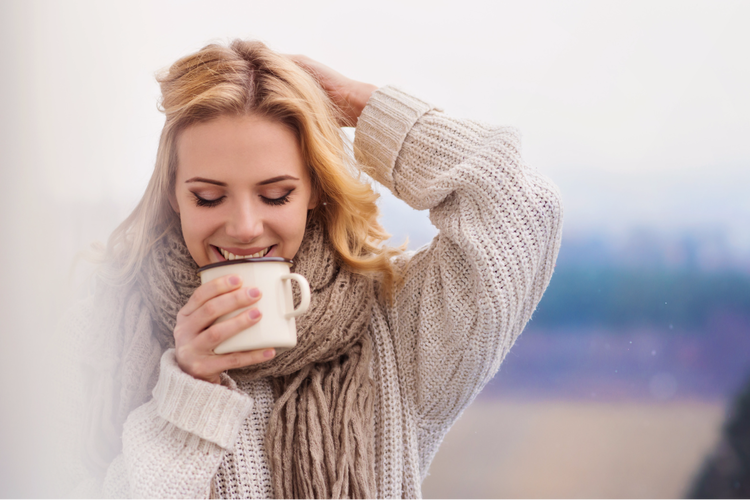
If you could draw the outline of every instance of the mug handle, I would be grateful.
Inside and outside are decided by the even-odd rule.
[[[282,281],[291,279],[297,282],[300,288],[301,294],[301,301],[299,306],[291,312],[286,313],[284,317],[288,319],[299,316],[303,314],[308,310],[310,303],[310,291],[309,284],[305,277],[296,273],[292,273],[281,276]]]

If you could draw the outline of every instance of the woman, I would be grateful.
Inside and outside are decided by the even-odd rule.
[[[422,480],[446,432],[491,377],[530,317],[551,277],[561,235],[561,205],[555,186],[522,163],[517,132],[448,117],[421,100],[390,87],[380,88],[351,80],[307,58],[279,56],[258,42],[235,41],[228,47],[212,45],[175,63],[160,80],[166,117],[153,176],[140,205],[113,235],[95,297],[68,321],[74,331],[87,333],[78,343],[89,376],[84,437],[89,476],[76,493],[123,496],[318,497],[420,497]],[[294,270],[309,279],[313,297],[309,311],[298,319],[298,347],[278,355],[272,350],[216,355],[212,349],[228,337],[263,319],[253,305],[263,298],[232,276],[200,285],[195,270],[209,263],[252,254],[294,258]],[[387,236],[377,222],[376,194],[357,176],[359,168],[416,209],[427,209],[440,234],[415,253],[381,246]],[[340,125],[356,125],[353,166],[342,138]],[[251,305],[249,311],[219,325],[211,325],[221,315]]]

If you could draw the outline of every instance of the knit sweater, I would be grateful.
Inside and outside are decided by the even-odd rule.
[[[371,316],[374,352],[371,373],[376,389],[375,412],[375,468],[378,497],[421,497],[421,484],[446,432],[491,378],[531,316],[551,278],[561,238],[562,207],[557,189],[543,176],[526,166],[520,155],[520,139],[516,130],[452,118],[422,101],[390,86],[374,92],[358,121],[354,143],[356,159],[364,171],[416,210],[430,209],[430,219],[440,232],[430,243],[416,251],[401,254],[392,263],[404,274],[403,284],[395,289],[393,300],[376,300]],[[109,466],[103,484],[85,480],[75,493],[120,497],[228,497],[267,498],[272,496],[271,477],[264,442],[266,426],[274,401],[269,379],[238,383],[224,373],[221,386],[195,379],[178,368],[173,348],[163,353],[152,399],[129,413],[122,435],[122,451]],[[92,310],[88,301],[67,319],[68,329],[87,330]]]

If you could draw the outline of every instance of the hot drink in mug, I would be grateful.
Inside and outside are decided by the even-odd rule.
[[[302,275],[290,272],[292,261],[278,257],[262,257],[219,262],[200,268],[198,272],[202,283],[206,283],[219,277],[234,274],[241,277],[243,286],[258,288],[262,294],[261,299],[255,306],[262,314],[260,321],[223,342],[213,350],[217,354],[268,348],[274,348],[279,353],[296,346],[297,340],[295,317],[305,313],[310,305],[310,292],[309,283]],[[297,281],[301,294],[301,301],[298,307],[294,309],[292,286],[291,281]],[[242,308],[218,318],[215,323],[224,321],[241,313],[249,308]]]

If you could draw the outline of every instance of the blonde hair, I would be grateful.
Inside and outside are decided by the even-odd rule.
[[[118,283],[134,280],[151,247],[180,220],[169,203],[169,194],[173,193],[177,166],[176,144],[180,132],[193,124],[208,121],[223,115],[257,114],[283,123],[295,132],[310,170],[313,189],[320,201],[308,216],[310,220],[317,220],[326,228],[329,239],[343,264],[355,272],[376,277],[383,285],[387,297],[398,278],[389,261],[404,249],[381,245],[389,236],[378,223],[377,195],[368,183],[363,181],[347,148],[347,141],[336,121],[334,104],[316,81],[290,59],[271,50],[261,42],[236,40],[228,46],[213,44],[179,60],[158,77],[162,93],[161,110],[165,113],[166,121],[161,134],[154,171],[144,195],[130,216],[114,231],[107,244],[106,259],[116,264],[110,278]]]

